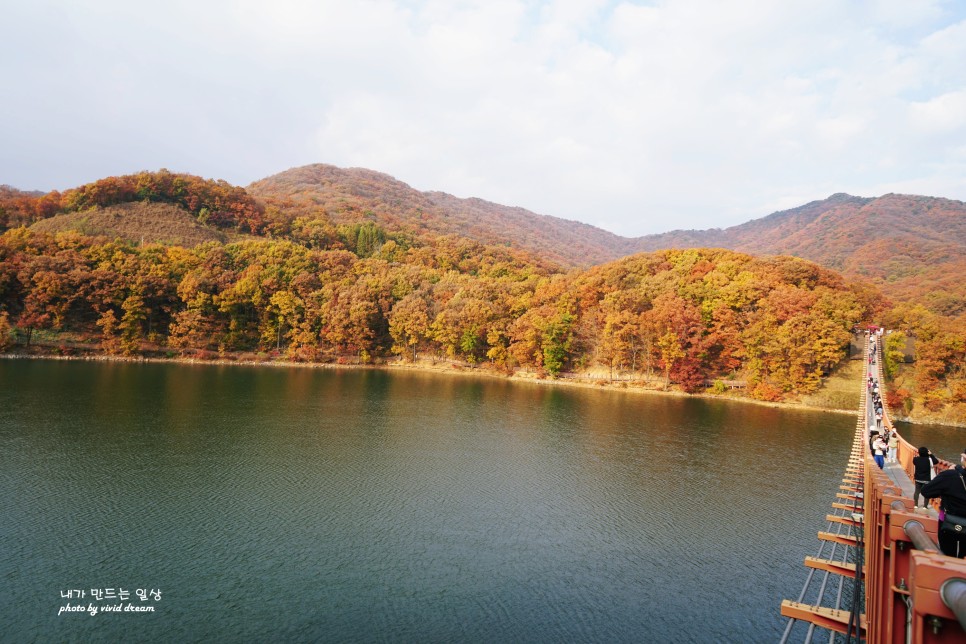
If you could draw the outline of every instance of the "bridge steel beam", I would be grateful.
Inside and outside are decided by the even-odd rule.
[[[815,606],[787,600],[783,600],[781,607],[781,614],[787,617],[808,622],[825,629],[843,634],[847,632],[850,616],[850,612],[821,606]]]

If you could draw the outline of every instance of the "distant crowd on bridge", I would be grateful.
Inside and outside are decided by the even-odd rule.
[[[875,375],[877,358],[877,348],[876,337],[881,336],[884,331],[880,328],[874,331],[870,330],[870,336],[868,358],[870,368],[867,379],[867,388],[875,423],[869,424],[869,445],[876,463],[881,470],[886,462],[897,463],[898,435],[894,429],[887,428],[887,431],[883,432],[883,425],[884,409],[878,379]]]
[[[940,526],[938,533],[940,550],[946,555],[961,558],[966,557],[966,467],[966,447],[960,455],[960,462],[953,467],[937,473],[935,468],[940,462],[926,446],[919,446],[912,462],[914,487],[913,498],[915,508],[928,508],[928,500],[936,498],[940,499],[938,519]],[[884,410],[878,377],[878,351],[884,330],[880,327],[869,327],[867,391],[870,405],[868,419],[868,436],[869,448],[878,467],[883,470],[887,463],[898,464],[897,452],[900,439],[894,427],[884,424]]]

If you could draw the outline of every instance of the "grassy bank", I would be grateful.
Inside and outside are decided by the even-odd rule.
[[[285,368],[353,368],[414,370],[455,375],[459,374],[509,379],[558,386],[621,390],[634,393],[711,398],[778,407],[806,408],[841,413],[856,413],[859,404],[861,383],[864,373],[862,361],[844,361],[824,382],[818,391],[808,396],[777,402],[763,402],[744,395],[741,389],[732,389],[722,392],[709,391],[689,394],[673,389],[664,390],[663,378],[610,380],[601,370],[563,374],[560,378],[517,369],[513,374],[441,358],[424,358],[414,363],[400,359],[361,364],[356,357],[343,356],[329,362],[296,362],[287,360],[275,353],[220,353],[200,351],[185,355],[159,347],[144,351],[143,355],[130,357],[105,353],[97,345],[78,342],[76,338],[43,338],[29,348],[16,346],[0,357],[12,359],[22,358],[75,360],[143,362],[163,362],[193,364],[223,364]]]

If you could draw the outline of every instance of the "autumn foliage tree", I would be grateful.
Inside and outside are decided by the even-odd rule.
[[[17,228],[0,235],[0,311],[29,338],[35,328],[86,334],[106,351],[134,355],[148,347],[191,355],[197,352],[272,352],[297,360],[352,360],[366,362],[399,354],[414,362],[424,355],[507,371],[520,369],[550,376],[599,367],[645,382],[659,368],[663,386],[697,392],[717,379],[746,380],[756,395],[773,397],[812,391],[828,369],[843,357],[851,326],[867,314],[867,308],[840,276],[793,257],[762,259],[722,250],[665,251],[639,255],[583,271],[561,272],[532,262],[508,249],[447,237],[408,246],[381,239],[376,228],[361,226],[354,230],[354,245],[331,237],[328,227],[305,241],[256,239],[230,243],[208,242],[191,249],[153,244],[139,245],[70,233],[49,234]],[[158,182],[102,183],[70,196],[77,208],[124,197],[127,189],[149,196],[189,185],[169,176]],[[939,352],[937,368],[959,351],[957,344],[929,336],[921,350]],[[930,371],[935,379],[949,375]]]
[[[265,209],[242,188],[220,180],[207,180],[193,175],[173,173],[163,169],[156,172],[149,172],[105,178],[61,193],[55,192],[39,195],[10,190],[0,190],[0,230],[20,225],[26,225],[59,213],[81,211],[136,201],[144,201],[177,204],[197,217],[201,222],[224,228],[232,228],[253,233],[261,232],[266,224]]]

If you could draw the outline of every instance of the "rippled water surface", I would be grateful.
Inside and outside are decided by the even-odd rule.
[[[926,446],[938,457],[958,464],[960,454],[966,450],[966,429],[958,427],[943,425],[896,423],[896,428],[900,434],[915,446]]]
[[[854,417],[711,401],[407,373],[173,365],[0,361],[0,617],[3,641],[566,641],[641,642],[776,641],[781,634],[780,601],[797,596],[806,573],[802,559],[813,552],[847,459]],[[67,588],[161,589],[153,614],[57,614]]]

